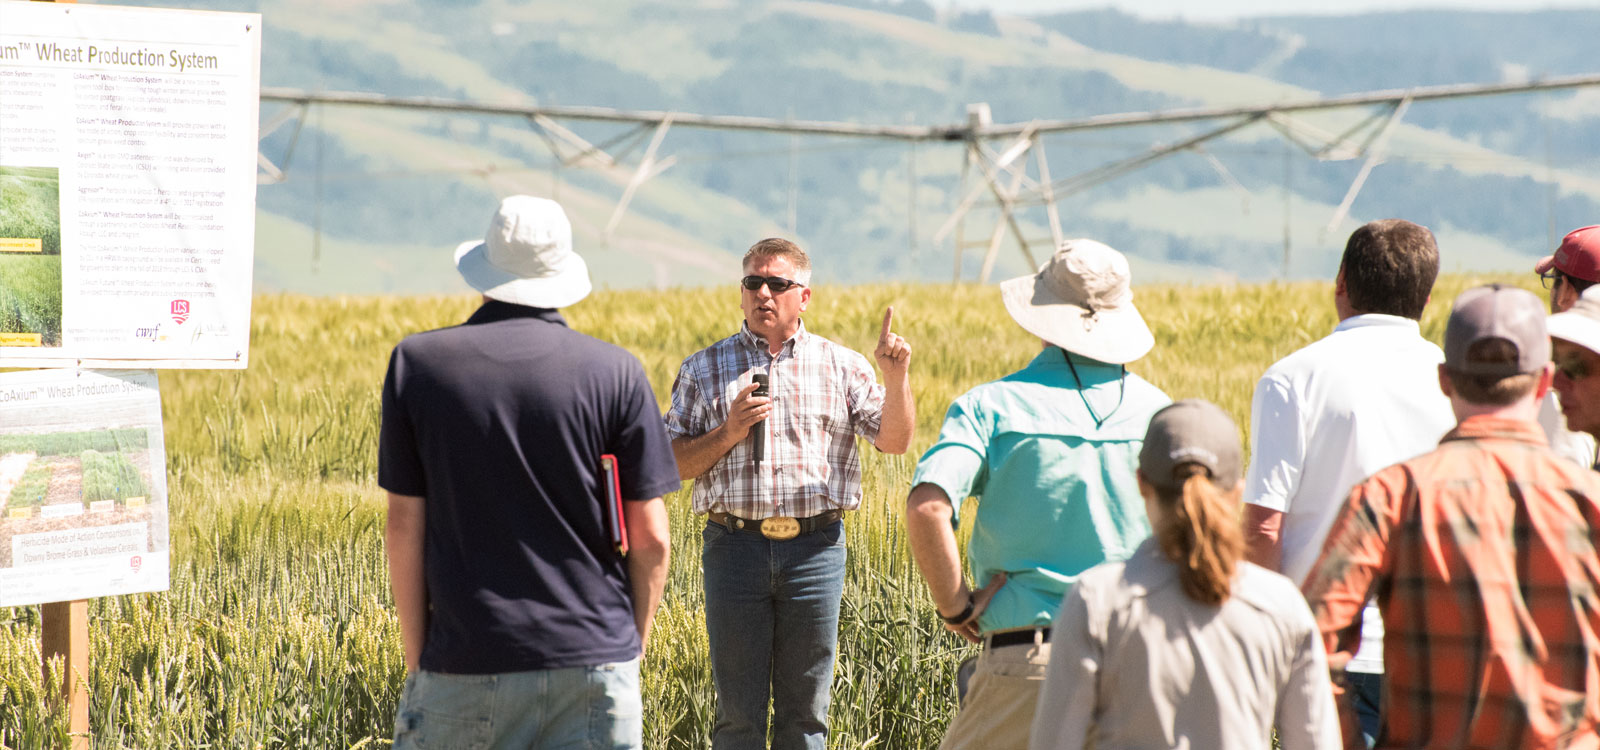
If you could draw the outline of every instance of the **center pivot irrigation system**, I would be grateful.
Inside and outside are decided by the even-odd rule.
[[[1390,135],[1414,102],[1579,88],[1600,85],[1600,73],[1514,83],[1449,85],[1360,93],[1263,105],[1161,110],[1009,124],[994,124],[988,104],[970,104],[966,123],[950,125],[880,125],[571,106],[521,106],[356,92],[321,92],[263,87],[259,98],[286,104],[260,127],[262,140],[292,121],[295,129],[278,163],[258,153],[260,184],[282,182],[311,105],[385,107],[462,114],[521,117],[543,138],[562,167],[620,168],[649,139],[603,232],[610,237],[639,187],[675,164],[674,156],[657,156],[669,129],[674,127],[923,142],[965,144],[959,202],[934,234],[935,243],[953,235],[955,248],[954,281],[961,282],[963,253],[972,247],[986,248],[977,281],[987,284],[1006,236],[1010,234],[1031,268],[1038,265],[1033,247],[1044,243],[1051,250],[1064,239],[1056,202],[1183,151],[1200,152],[1229,184],[1239,184],[1215,156],[1205,152],[1202,144],[1262,122],[1318,160],[1365,160],[1328,225],[1330,229],[1342,222],[1373,168],[1384,160]],[[1208,122],[1212,129],[1059,179],[1052,178],[1041,139],[1043,135],[1136,126]],[[1303,112],[1370,107],[1372,114],[1341,133],[1330,133],[1292,116]],[[1000,215],[986,239],[966,240],[966,218],[987,192],[994,200]],[[558,122],[579,121],[633,124],[637,126],[604,144],[594,145]],[[1043,208],[1050,237],[1026,237],[1018,218],[1024,211]],[[791,230],[795,197],[794,161],[791,157],[790,202]],[[911,211],[916,211],[914,178]],[[1287,274],[1288,247],[1286,239],[1284,263]]]

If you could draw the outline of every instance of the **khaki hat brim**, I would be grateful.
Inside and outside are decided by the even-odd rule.
[[[1002,299],[1009,314],[1024,329],[1046,341],[1073,353],[1106,363],[1125,364],[1139,359],[1153,348],[1153,336],[1139,312],[1131,303],[1114,308],[1104,308],[1091,315],[1087,308],[1061,299],[1037,283],[1036,274],[1008,280],[1000,284]]]

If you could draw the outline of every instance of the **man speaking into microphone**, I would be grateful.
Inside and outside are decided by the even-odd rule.
[[[800,317],[812,299],[810,260],[798,245],[782,238],[757,241],[744,255],[740,299],[744,320],[739,332],[687,357],[677,375],[665,421],[682,479],[693,479],[692,510],[707,515],[702,556],[709,644],[717,702],[712,750],[751,750],[767,747],[769,698],[772,705],[772,750],[824,750],[827,739],[827,715],[845,567],[843,513],[860,505],[861,467],[855,437],[859,434],[884,453],[903,454],[911,443],[915,415],[907,377],[911,346],[891,330],[893,310],[886,310],[874,355],[885,381],[880,386],[865,356],[807,331]]]

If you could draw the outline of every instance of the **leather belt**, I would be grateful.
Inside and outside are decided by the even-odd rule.
[[[708,520],[722,526],[730,531],[741,531],[760,534],[769,539],[781,541],[795,538],[800,535],[812,533],[828,526],[842,518],[842,511],[835,509],[805,518],[798,518],[783,516],[757,520],[745,519],[722,512],[708,512]]]
[[[996,648],[1019,645],[1033,645],[1035,641],[1035,634],[1039,633],[1039,642],[1048,642],[1051,632],[1051,627],[1043,627],[997,633],[987,637],[984,644],[988,648]]]

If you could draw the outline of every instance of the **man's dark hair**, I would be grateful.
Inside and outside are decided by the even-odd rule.
[[[1596,282],[1583,279],[1556,269],[1556,273],[1560,274],[1563,283],[1571,286],[1576,293],[1581,296],[1584,291],[1596,284]]]
[[[1438,273],[1439,265],[1438,249],[1433,234],[1426,228],[1398,218],[1365,223],[1349,237],[1340,266],[1349,303],[1355,312],[1384,314],[1420,319]]]

